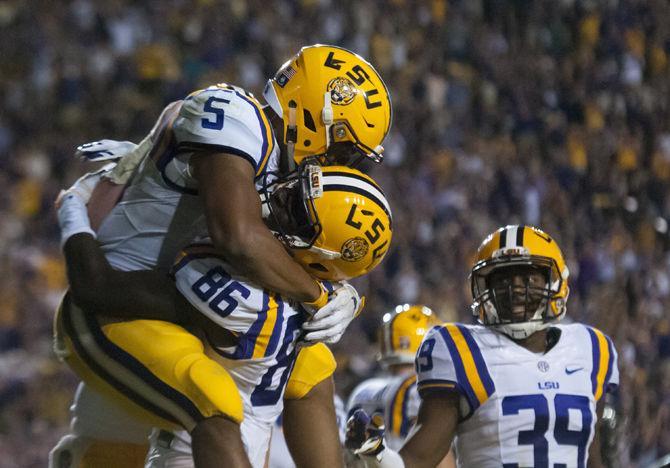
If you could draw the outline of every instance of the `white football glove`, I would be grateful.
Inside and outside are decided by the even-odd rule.
[[[65,190],[61,190],[56,200],[55,204],[57,211],[57,216],[61,233],[61,247],[63,247],[69,238],[75,234],[85,232],[90,234],[95,237],[96,235],[90,225],[90,221],[86,206],[96,186],[104,175],[109,173],[116,165],[115,161],[107,164],[97,171],[85,174],[76,181],[72,186]]]
[[[59,225],[61,232],[61,248],[63,248],[68,239],[76,234],[83,233],[87,233],[91,235],[95,238],[97,233],[91,228],[85,203],[77,195],[62,190],[57,202],[57,216]]]
[[[61,190],[56,200],[56,208],[59,208],[63,197],[70,194],[76,196],[85,204],[87,204],[95,187],[103,176],[109,173],[117,164],[113,162],[107,164],[98,170],[94,172],[87,173],[80,177],[72,186],[65,190]]]
[[[120,141],[105,139],[84,144],[77,147],[75,155],[81,159],[87,161],[95,161],[118,160],[135,149],[138,146],[134,143],[129,141]]]
[[[363,307],[365,302],[365,298],[360,298],[355,288],[346,282],[342,282],[340,287],[331,294],[329,302],[317,311],[310,320],[304,323],[302,328],[306,333],[303,339],[307,344],[313,344],[317,342],[322,342],[331,344],[339,341],[351,321],[359,314]]]

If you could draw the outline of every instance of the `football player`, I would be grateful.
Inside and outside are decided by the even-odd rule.
[[[317,309],[323,309],[324,318],[310,321],[311,328],[304,338],[308,341],[336,342],[353,316],[353,288],[344,288],[331,297],[324,286],[315,280],[289,255],[263,222],[257,192],[265,179],[271,179],[278,169],[290,168],[312,154],[321,162],[354,163],[364,158],[380,161],[382,157],[381,143],[390,128],[391,108],[389,96],[381,77],[368,62],[352,52],[336,47],[316,45],[304,48],[268,81],[264,93],[267,105],[263,106],[250,94],[240,88],[221,84],[204,89],[167,106],[148,135],[133,152],[132,162],[115,178],[106,179],[95,187],[90,203],[92,220],[101,220],[100,226],[93,225],[106,256],[116,270],[129,271],[168,268],[180,248],[198,236],[210,236],[217,251],[245,277],[253,278],[260,286]],[[130,465],[132,461],[116,459],[122,453],[137,453],[140,459],[144,446],[145,434],[142,428],[132,429],[120,411],[109,410],[106,399],[82,385],[78,390],[73,407],[72,433],[63,438],[50,456],[52,464],[66,465],[73,452],[84,453],[85,463],[114,459],[117,465]],[[333,359],[325,346],[304,350],[318,361]],[[287,419],[300,418],[298,408],[308,407],[309,398],[302,398],[299,405],[287,404]],[[306,396],[328,378],[322,376],[322,382],[306,382],[301,396]],[[99,440],[108,440],[112,433],[117,434],[111,439],[126,447],[98,444]],[[326,437],[314,438],[310,446],[327,450],[320,445]],[[301,434],[297,443],[308,442],[309,438]]]
[[[232,440],[203,437],[220,415],[239,424],[243,405],[242,437],[253,466],[264,466],[271,427],[282,408],[282,397],[291,368],[306,364],[295,356],[295,345],[305,318],[303,310],[280,295],[267,291],[240,275],[209,246],[197,245],[185,250],[173,269],[176,289],[166,275],[148,271],[122,272],[111,269],[86,225],[85,204],[73,193],[66,195],[59,212],[73,301],[66,298],[57,321],[57,350],[81,376],[103,394],[114,394],[116,400],[126,398],[125,405],[137,413],[150,412],[142,418],[168,430],[176,423],[193,434],[194,456],[199,466],[245,466],[238,461],[219,457],[222,449],[229,453]],[[275,185],[272,192],[264,193],[269,225],[310,273],[322,280],[342,281],[368,272],[381,261],[390,243],[391,229],[390,209],[378,185],[358,171],[344,167],[302,166],[298,175]],[[185,433],[176,438],[164,430],[153,439],[157,447],[151,458],[151,466],[193,466],[189,444],[184,444]],[[377,238],[381,241],[376,249],[360,236]],[[155,317],[178,321],[184,326],[148,319]],[[105,316],[98,322],[91,311]],[[81,224],[76,233],[70,225]],[[128,316],[145,319],[127,321]],[[124,316],[124,321],[109,317]],[[86,312],[76,305],[83,304]],[[177,288],[186,300],[176,293]]]
[[[414,357],[425,334],[439,321],[430,308],[423,305],[413,305],[405,304],[397,306],[393,312],[386,313],[383,317],[379,335],[380,350],[379,361],[385,372],[384,375],[368,379],[359,384],[350,395],[347,405],[347,413],[349,417],[358,409],[363,409],[368,414],[381,413],[387,428],[386,439],[391,448],[398,449],[413,424],[417,414],[419,403],[419,398],[416,388],[416,374],[414,370]]]
[[[379,334],[380,352],[379,361],[386,374],[366,380],[358,385],[350,395],[347,406],[348,417],[361,408],[369,415],[378,414],[383,418],[387,446],[398,451],[416,420],[420,401],[416,383],[417,378],[414,366],[414,359],[423,338],[428,331],[440,322],[432,310],[424,305],[403,304],[396,307],[394,311],[387,313],[383,316]],[[438,465],[442,467],[453,466],[452,456],[448,456]]]
[[[404,446],[397,452],[385,447],[381,422],[373,419],[360,410],[348,422],[348,442],[368,466],[397,467],[433,467],[442,459],[454,440],[458,466],[495,467],[578,467],[601,466],[598,426],[603,414],[604,394],[618,386],[617,354],[610,338],[595,328],[580,324],[558,325],[566,312],[568,292],[568,270],[559,246],[548,234],[534,227],[515,225],[500,228],[486,238],[480,246],[470,279],[474,302],[471,310],[480,325],[445,324],[435,327],[426,335],[416,356],[418,387],[422,400],[416,424]]]

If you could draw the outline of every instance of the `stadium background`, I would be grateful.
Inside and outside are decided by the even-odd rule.
[[[670,451],[670,263],[667,220],[670,216],[670,126],[669,99],[670,7],[665,0],[589,1],[406,0],[357,2],[352,0],[250,1],[0,0],[0,419],[0,467],[43,467],[49,449],[67,427],[67,409],[77,379],[55,361],[50,349],[51,317],[66,284],[52,204],[57,192],[87,168],[72,158],[75,145],[104,137],[140,141],[165,104],[207,84],[226,81],[260,94],[266,78],[303,45],[322,41],[345,46],[371,59],[391,89],[395,113],[384,164],[370,170],[387,192],[395,215],[394,247],[382,267],[357,285],[368,294],[369,306],[336,349],[340,365],[336,381],[342,394],[374,368],[375,332],[383,313],[399,302],[422,302],[434,308],[443,319],[469,321],[467,275],[479,240],[500,224],[523,223],[540,226],[556,238],[566,254],[571,272],[570,318],[598,326],[613,338],[619,352],[622,388],[618,403],[625,425],[617,458],[623,466],[643,466]]]

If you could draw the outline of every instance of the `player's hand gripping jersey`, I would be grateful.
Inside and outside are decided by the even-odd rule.
[[[494,467],[586,467],[588,448],[594,436],[597,403],[606,391],[618,385],[617,356],[611,340],[597,329],[578,324],[555,326],[562,332],[557,344],[545,354],[535,354],[516,344],[504,335],[482,326],[448,324],[433,328],[424,340],[416,358],[419,393],[423,396],[432,391],[454,390],[461,395],[461,409],[455,444],[459,466]]]
[[[157,267],[168,268],[180,249],[199,236],[205,236],[207,232],[201,201],[197,198],[198,186],[189,169],[189,162],[194,153],[206,151],[231,154],[248,160],[255,170],[259,189],[263,173],[276,171],[278,167],[279,151],[272,129],[258,102],[252,95],[237,87],[220,84],[193,93],[182,101],[174,102],[166,107],[142,147],[145,154],[138,171],[126,189],[122,199],[105,219],[98,232],[98,238],[112,266],[120,270],[150,269]]]

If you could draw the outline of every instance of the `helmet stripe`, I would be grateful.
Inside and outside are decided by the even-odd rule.
[[[506,245],[507,232],[508,228],[504,227],[500,232],[499,237],[499,244],[498,249],[503,249]]]
[[[324,191],[334,191],[338,190],[351,192],[360,194],[368,198],[374,202],[392,219],[391,210],[389,205],[383,193],[367,181],[349,177],[330,175],[324,172],[323,177],[323,183]]]
[[[335,191],[339,191],[355,193],[366,197],[376,204],[386,213],[388,217],[392,220],[391,214],[388,210],[388,205],[384,203],[379,199],[372,195],[371,193],[354,186],[348,185],[339,185],[333,184],[326,186],[324,183],[324,192]]]
[[[525,225],[521,225],[517,227],[516,238],[516,246],[521,247],[523,246],[525,227]]]
[[[366,176],[357,174],[352,172],[336,171],[332,171],[326,167],[323,172],[323,177],[330,176],[341,176],[345,177],[354,178],[370,184],[376,188],[383,193],[383,191],[379,185],[374,181]]]
[[[515,241],[516,243],[516,238],[517,234],[518,226],[508,226],[507,229],[506,241],[505,246],[507,248],[512,248],[516,246]]]

